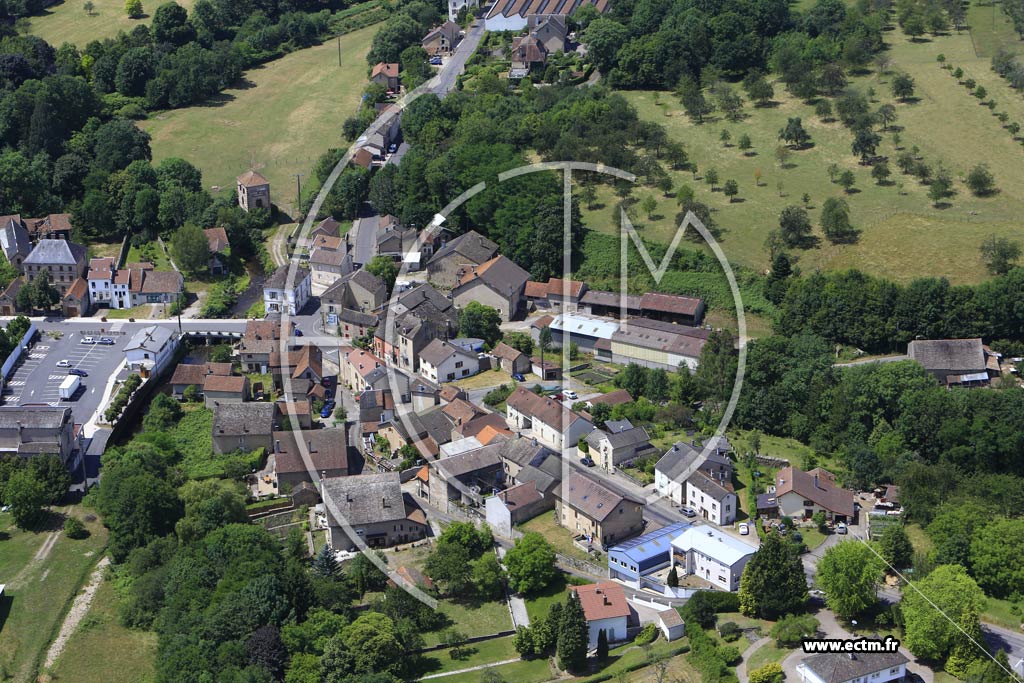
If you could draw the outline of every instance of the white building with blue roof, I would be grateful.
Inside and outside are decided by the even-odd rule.
[[[671,560],[680,575],[695,575],[722,590],[731,591],[738,590],[743,569],[757,550],[757,548],[721,531],[705,525],[691,527],[671,540],[672,549]]]
[[[642,578],[670,566],[671,562],[672,540],[692,526],[689,522],[678,522],[614,546],[608,551],[609,577],[635,588],[640,588]]]

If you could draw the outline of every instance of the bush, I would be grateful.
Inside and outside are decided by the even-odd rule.
[[[740,662],[742,658],[740,651],[736,646],[724,646],[717,648],[718,656],[727,666],[734,666]]]
[[[775,662],[771,662],[754,670],[749,673],[749,683],[783,683],[784,675],[781,665]]]
[[[68,517],[65,521],[63,527],[64,532],[67,537],[76,540],[84,539],[89,535],[88,532],[81,521],[74,517]]]
[[[514,383],[501,385],[487,393],[483,399],[485,404],[492,407],[496,406],[504,402],[513,391],[515,387]]]
[[[808,615],[787,615],[778,621],[772,629],[771,634],[775,639],[778,647],[795,647],[800,644],[803,638],[813,636],[819,626],[819,622],[815,617]]]
[[[741,634],[741,630],[737,624],[733,622],[726,622],[718,626],[718,631],[723,640],[727,642],[733,642],[739,639]]]
[[[639,645],[644,645],[652,642],[656,639],[658,632],[656,625],[653,623],[649,623],[643,627],[634,640],[634,644]]]

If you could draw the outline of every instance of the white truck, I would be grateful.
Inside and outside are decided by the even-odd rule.
[[[59,396],[61,400],[70,400],[81,384],[81,378],[76,375],[67,375],[59,387]]]

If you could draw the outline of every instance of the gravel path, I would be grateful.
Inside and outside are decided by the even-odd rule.
[[[103,572],[109,564],[109,558],[105,556],[98,562],[83,591],[76,596],[56,638],[48,650],[43,669],[48,669],[54,665],[61,654],[68,640],[75,631],[88,611],[95,594],[103,578]]]
[[[484,669],[512,663],[522,661],[520,658],[515,658],[497,662],[489,663],[467,668],[446,672],[424,676],[419,680],[424,680],[440,678],[468,672],[476,671]]]
[[[744,651],[742,660],[737,667],[736,672],[737,677],[740,683],[746,683],[749,679],[748,662],[752,655],[759,649],[771,641],[771,637],[763,637],[754,642]]]

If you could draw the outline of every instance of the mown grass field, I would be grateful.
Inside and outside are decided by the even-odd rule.
[[[817,234],[821,204],[829,196],[844,196],[850,205],[851,220],[862,232],[857,245],[833,245],[822,239],[819,248],[797,251],[802,270],[858,268],[902,282],[924,275],[945,276],[955,283],[974,283],[987,277],[977,248],[990,233],[1023,240],[1024,230],[1018,219],[1024,209],[1024,188],[1017,182],[1024,149],[986,108],[935,61],[939,52],[986,88],[1011,121],[1024,122],[1024,99],[990,70],[988,57],[977,57],[968,31],[912,43],[896,31],[886,33],[892,65],[888,73],[873,72],[850,80],[853,87],[876,90],[872,108],[894,102],[902,148],[918,147],[925,162],[949,167],[956,179],[980,161],[988,164],[1000,191],[992,197],[974,198],[958,178],[948,208],[935,209],[927,196],[927,187],[900,173],[894,163],[897,152],[889,131],[877,153],[890,157],[891,184],[879,187],[851,151],[852,134],[838,122],[823,123],[814,115],[813,106],[793,98],[776,82],[775,106],[759,108],[746,104],[747,118],[734,124],[719,118],[697,125],[688,120],[673,94],[636,91],[623,93],[643,118],[665,124],[671,138],[683,142],[699,170],[696,181],[689,171],[672,174],[676,187],[685,182],[697,191],[697,199],[709,205],[723,231],[720,243],[730,261],[762,270],[769,265],[764,239],[777,225],[778,214],[787,205],[800,204],[803,193],[810,194],[810,216]],[[653,241],[668,242],[675,231],[676,200],[653,188],[643,188],[635,196],[653,195],[659,202],[653,219],[639,215],[640,233]],[[784,170],[774,157],[778,136],[788,117],[800,117],[814,141],[813,148],[793,152]],[[608,233],[617,230],[611,215],[616,199],[606,187],[598,196],[602,208],[584,213],[588,226]],[[915,79],[917,101],[897,104],[891,94],[892,73],[907,72]],[[857,192],[845,196],[841,187],[830,182],[827,170],[832,163],[855,172]],[[726,179],[735,179],[741,190],[733,203],[719,189]],[[734,145],[742,133],[751,136],[754,154],[748,157]],[[704,171],[714,167],[721,180],[713,193],[703,179]],[[725,147],[719,138],[723,128],[731,133],[731,146]],[[755,187],[755,171],[761,169],[761,184]]]
[[[29,532],[16,529],[9,513],[0,514],[0,582],[6,583],[5,595],[0,601],[0,680],[24,683],[35,680],[36,667],[40,665],[50,643],[60,626],[71,601],[92,571],[106,544],[107,532],[99,521],[86,522],[90,536],[82,540],[70,540],[60,530],[57,512],[83,517],[87,513],[79,506],[54,508],[54,531]]]
[[[245,86],[227,90],[208,104],[159,113],[139,125],[152,135],[153,162],[173,156],[185,158],[202,170],[205,187],[220,187],[223,192],[234,192],[234,179],[253,165],[271,182],[272,201],[287,210],[294,205],[296,190],[295,173],[308,174],[319,156],[329,148],[347,146],[341,135],[341,122],[356,111],[367,75],[365,56],[377,27],[371,26],[340,37],[344,65],[338,67],[336,41],[295,52],[247,72]]]
[[[140,19],[130,19],[125,12],[123,0],[92,0],[94,7],[92,14],[87,14],[83,8],[84,2],[76,0],[65,0],[48,8],[38,16],[29,18],[28,30],[31,34],[39,36],[57,48],[65,42],[69,42],[83,49],[90,41],[115,37],[120,31],[129,32],[138,25],[149,25],[152,14],[161,3],[157,0],[144,0],[143,4],[146,15]],[[174,0],[183,7],[190,10],[195,0]]]
[[[50,679],[54,681],[74,681],[78,683],[152,683],[155,679],[154,663],[156,650],[156,634],[152,632],[133,630],[123,627],[118,620],[119,599],[111,581],[105,580],[99,585],[89,611],[67,643],[63,653],[53,668]],[[116,658],[110,656],[116,652]]]

